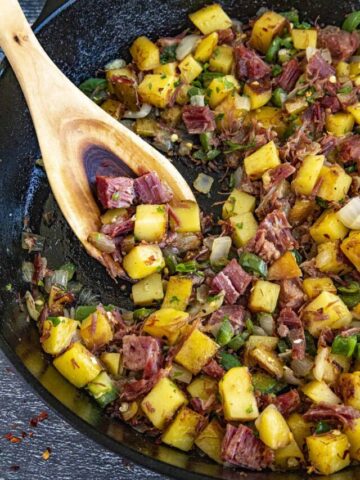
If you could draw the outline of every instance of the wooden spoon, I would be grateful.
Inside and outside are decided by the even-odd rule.
[[[149,171],[155,171],[171,188],[176,200],[195,200],[191,189],[175,167],[165,157],[135,134],[102,110],[77,88],[56,66],[41,47],[25,17],[17,0],[1,0],[0,15],[0,44],[17,77],[28,105],[37,134],[48,179],[57,202],[70,226],[89,254],[102,263],[113,277],[121,273],[121,268],[110,255],[102,253],[87,241],[89,233],[100,230],[100,212],[92,194],[87,173],[90,163],[100,157],[105,161],[114,162],[123,167],[123,175],[139,174]]]

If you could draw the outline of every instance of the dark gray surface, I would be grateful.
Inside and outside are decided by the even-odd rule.
[[[26,480],[30,479],[39,480],[45,479],[64,480],[77,479],[108,480],[112,479],[123,480],[131,479],[136,480],[144,479],[159,480],[166,478],[139,467],[104,449],[75,430],[56,414],[47,407],[44,403],[24,382],[5,358],[0,351],[0,480]],[[39,13],[44,2],[43,0],[19,0],[29,20],[33,22]],[[37,416],[41,411],[46,411],[49,415],[48,419],[41,423],[35,428],[29,425],[30,419]],[[11,432],[15,437],[21,437],[23,431],[28,435],[18,443],[12,443],[3,436]],[[42,458],[43,453],[47,448],[51,449],[51,454],[47,461]],[[33,437],[29,437],[29,432],[33,432]]]
[[[137,466],[104,449],[75,430],[49,408],[24,382],[0,351],[0,480],[43,480],[47,479],[56,480],[81,480],[85,479],[98,480],[145,480],[165,480],[166,477],[154,473]],[[41,411],[46,411],[50,417],[35,428],[29,425],[30,419],[37,416]],[[32,439],[28,436],[19,443],[12,443],[3,436],[11,432],[14,436],[21,437],[22,432],[33,433]],[[46,448],[51,448],[50,458],[46,461],[41,457]]]

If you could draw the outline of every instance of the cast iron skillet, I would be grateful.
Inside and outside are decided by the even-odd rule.
[[[164,446],[155,445],[142,435],[122,424],[105,419],[95,404],[65,381],[49,363],[40,348],[37,331],[16,304],[16,292],[24,289],[20,272],[24,253],[21,248],[20,239],[24,221],[36,232],[40,231],[48,238],[45,254],[52,266],[59,266],[67,260],[77,264],[79,280],[101,294],[103,301],[129,307],[128,292],[124,293],[109,279],[100,265],[86,255],[52,200],[44,172],[34,164],[39,152],[32,123],[19,87],[11,70],[0,66],[0,252],[0,345],[15,367],[40,395],[73,426],[103,445],[119,454],[158,472],[181,479],[186,475],[190,480],[213,478],[232,480],[241,478],[239,472],[221,468],[202,457],[187,455]],[[124,56],[123,52],[137,36],[144,34],[154,38],[178,33],[188,26],[187,13],[203,6],[204,0],[86,0],[68,1],[44,21],[45,17],[62,4],[62,0],[49,0],[37,25],[40,41],[50,56],[72,81],[79,83],[111,59]],[[231,0],[221,2],[231,16],[243,19],[254,14],[263,5],[282,11],[294,7],[299,9],[303,18],[319,18],[321,23],[340,24],[346,12],[360,7],[360,2],[319,0],[270,1],[262,0]],[[248,473],[246,479],[251,480],[299,480],[305,478],[303,473]],[[198,172],[183,159],[175,159],[175,164],[191,184]],[[332,476],[333,480],[351,480],[360,476],[360,466]],[[209,211],[211,202],[199,198],[202,208]],[[44,209],[47,213],[44,221]]]

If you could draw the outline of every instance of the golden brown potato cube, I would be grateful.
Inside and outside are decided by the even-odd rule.
[[[230,193],[230,195],[224,204],[222,211],[222,216],[224,220],[232,216],[240,214],[249,212],[253,212],[255,209],[256,200],[255,196],[251,195],[236,188]]]
[[[330,388],[327,384],[323,381],[314,380],[301,387],[302,392],[307,396],[315,403],[319,403],[323,402],[335,405],[341,403],[340,399]]]
[[[268,103],[272,96],[272,91],[271,87],[265,90],[258,81],[253,81],[253,82],[245,84],[244,89],[244,95],[248,96],[250,100],[251,110],[259,109]]]
[[[345,172],[338,164],[334,164],[330,166],[323,166],[320,173],[319,178],[322,179],[322,182],[317,195],[321,198],[325,200],[338,202],[344,199],[349,190],[352,181],[352,177]]]
[[[193,201],[186,200],[177,203],[172,206],[176,219],[172,218],[170,220],[170,226],[172,230],[179,233],[192,232],[196,233],[201,231],[200,212],[198,204]]]
[[[300,167],[297,172],[296,176],[292,183],[292,187],[295,192],[299,195],[311,195],[319,176],[324,163],[325,158],[324,155],[307,155],[304,159]]]
[[[341,244],[341,250],[360,273],[360,231],[353,231]]]
[[[212,459],[221,465],[223,462],[221,458],[221,450],[222,442],[224,435],[224,430],[216,420],[212,420],[202,431],[198,436],[195,441],[195,445],[203,451],[207,455]]]
[[[257,150],[253,153],[245,158],[244,163],[245,170],[247,175],[253,179],[257,179],[261,178],[264,173],[269,169],[274,168],[280,164],[280,162],[278,150],[274,142],[270,140],[270,142],[264,145]]]
[[[211,81],[206,92],[206,96],[208,100],[210,108],[214,109],[216,107],[226,98],[235,91],[238,91],[240,88],[239,84],[236,78],[232,75],[226,75],[222,77],[215,78]]]
[[[149,118],[145,117],[147,118],[140,118],[135,121],[134,127],[133,127],[135,132],[139,135],[145,137],[152,137],[156,136],[159,132],[161,128],[159,124],[155,119]]]
[[[194,329],[193,331],[184,342],[182,346],[176,355],[175,360],[189,371],[195,375],[199,373],[200,371],[209,361],[215,354],[219,347],[212,339],[197,329]]]
[[[178,66],[180,72],[180,78],[184,83],[189,84],[199,76],[203,69],[200,63],[190,54],[182,60]]]
[[[343,301],[336,295],[329,292],[323,291],[320,295],[311,301],[302,311],[302,319],[306,327],[313,336],[318,337],[323,329],[327,327],[333,329],[337,329],[348,326],[352,320],[352,315]]]
[[[42,347],[45,352],[53,355],[57,355],[66,349],[69,345],[80,323],[70,318],[62,317],[48,317],[43,324],[41,340]]]
[[[136,206],[134,233],[135,237],[138,241],[155,242],[160,242],[163,238],[167,229],[168,215],[166,205],[145,204]]]
[[[180,106],[174,105],[176,106],[170,107],[169,107],[161,112],[160,115],[161,119],[169,126],[175,128],[181,120],[182,110]]]
[[[360,459],[360,419],[358,418],[353,420],[353,425],[351,426],[345,427],[344,432],[346,435],[349,441],[350,445],[350,457],[355,460],[359,461]]]
[[[348,230],[340,220],[338,216],[336,211],[330,210],[325,210],[321,215],[316,221],[310,228],[310,234],[314,241],[319,244],[324,242],[340,240],[344,238],[347,234]]]
[[[139,69],[144,71],[153,69],[160,65],[160,56],[159,49],[151,40],[144,36],[140,36],[135,40],[130,48],[130,52],[135,62]]]
[[[179,311],[172,308],[163,308],[151,314],[146,320],[143,327],[143,331],[155,337],[167,339],[169,344],[172,345],[177,341],[188,321],[189,315],[188,313]]]
[[[255,48],[261,52],[265,54],[267,51],[274,37],[281,33],[285,27],[287,22],[285,18],[277,13],[272,11],[266,11],[261,17],[257,19],[253,26],[250,40],[250,44]]]
[[[248,118],[251,119],[255,118],[258,122],[262,124],[264,128],[268,129],[273,129],[277,132],[279,136],[283,135],[287,127],[287,125],[284,120],[282,109],[270,106],[263,106],[263,107],[253,110],[249,113]]]
[[[183,405],[187,403],[186,397],[182,391],[172,381],[165,377],[160,379],[152,389],[141,402],[141,407],[144,413],[153,425],[160,430],[163,429],[167,422],[170,421],[178,409]]]
[[[292,253],[288,251],[284,254],[271,265],[268,272],[268,280],[277,280],[290,279],[302,276],[302,272],[297,263],[295,257]]]
[[[185,311],[188,305],[189,301],[192,291],[192,279],[190,278],[179,276],[171,276],[169,280],[167,285],[165,297],[161,308],[172,308],[176,310]]]
[[[230,217],[230,223],[233,228],[232,239],[236,247],[240,248],[241,247],[246,245],[255,235],[257,231],[258,225],[253,213],[249,212],[236,215]]]
[[[147,74],[144,78],[140,84],[138,88],[138,92],[143,102],[154,106],[160,108],[165,108],[168,104],[175,90],[175,84],[177,80],[177,77],[172,75],[154,74]]]
[[[272,375],[279,379],[283,376],[284,371],[283,364],[276,352],[272,351],[265,347],[259,347],[249,350],[249,355],[252,360],[262,368]]]
[[[306,437],[312,434],[313,423],[305,421],[301,414],[295,412],[288,417],[287,422],[295,440],[298,446],[303,449],[306,442]]]
[[[201,375],[193,380],[187,387],[187,390],[190,394],[192,398],[199,398],[205,402],[212,396],[216,395],[218,391],[218,383],[215,379],[205,375]]]
[[[194,55],[195,60],[200,62],[204,62],[208,61],[217,45],[218,39],[218,32],[213,32],[201,40],[197,46]]]
[[[191,449],[194,443],[199,427],[204,420],[204,417],[198,413],[186,407],[183,407],[176,416],[174,420],[162,435],[162,441],[167,444],[187,452]]]
[[[340,137],[352,131],[354,124],[354,118],[352,114],[343,112],[340,112],[332,114],[328,114],[326,118],[326,127],[328,132],[338,137]]]
[[[297,225],[303,223],[313,212],[316,205],[314,200],[304,199],[297,199],[294,204],[289,213],[288,219],[291,225]]]
[[[91,350],[107,344],[113,339],[113,329],[110,321],[105,311],[97,310],[96,311],[83,320],[81,324],[80,331],[81,337],[87,348]]]
[[[232,23],[231,19],[227,15],[219,4],[213,4],[202,8],[193,13],[189,14],[189,18],[198,29],[205,35],[206,35],[219,30],[223,30],[231,27]]]
[[[340,247],[339,242],[326,242],[318,245],[318,251],[317,255],[315,259],[315,265],[321,272],[328,273],[343,274],[351,271],[351,266],[347,263],[344,262],[340,251]]]
[[[249,303],[249,309],[254,312],[265,312],[272,313],[275,309],[277,304],[278,298],[280,291],[280,286],[276,284],[267,281],[261,280],[257,280],[251,292]]]
[[[148,306],[163,299],[164,298],[162,278],[160,273],[154,273],[136,283],[132,287],[132,295],[133,301],[135,305],[144,306]]]
[[[161,249],[156,245],[149,245],[141,244],[132,248],[128,254],[123,258],[123,266],[126,272],[132,279],[137,280],[141,279],[156,272],[160,272],[164,268],[165,264]]]
[[[222,73],[226,75],[231,72],[234,61],[233,48],[227,45],[222,45],[217,47],[216,47],[209,61],[210,67],[209,65],[209,70],[218,72]]]
[[[347,107],[346,110],[352,114],[357,124],[360,124],[360,102],[358,102],[354,104]]]
[[[219,383],[219,389],[223,405],[225,419],[229,421],[248,421],[256,419],[258,417],[259,413],[252,383],[251,376],[247,367],[234,367],[227,371]]]
[[[293,437],[291,441],[287,446],[280,448],[275,451],[275,464],[278,468],[287,470],[290,469],[298,469],[304,462],[304,457],[302,452]]]
[[[169,62],[171,63],[161,64],[153,70],[153,73],[156,74],[165,75],[169,75],[176,76],[177,74],[177,69],[178,63],[176,62]]]
[[[102,363],[105,367],[108,372],[116,379],[120,379],[123,369],[122,358],[122,354],[118,352],[103,352],[100,357],[100,359]]]
[[[331,278],[327,277],[322,277],[318,278],[308,278],[304,279],[303,284],[303,289],[310,300],[316,297],[323,291],[329,292],[335,294],[337,291],[335,286]]]
[[[112,99],[107,99],[101,104],[101,108],[114,118],[119,121],[122,117],[124,112],[124,105],[120,102],[116,100]]]
[[[339,383],[340,390],[345,404],[353,407],[360,410],[360,372],[357,371],[352,373],[345,373],[340,376]]]
[[[325,434],[308,436],[306,440],[308,449],[310,462],[317,472],[325,475],[329,475],[342,469],[349,465],[350,461],[349,449],[350,447],[349,442],[346,435],[337,430],[333,430]]]
[[[80,343],[76,342],[69,347],[65,352],[56,358],[55,358],[53,363],[55,367],[67,380],[78,388],[82,388],[97,377],[100,372],[101,372],[102,368],[96,357]]]
[[[263,443],[274,450],[284,447],[290,443],[292,439],[292,436],[289,428],[284,418],[275,405],[271,404],[264,409],[256,420],[255,425],[259,433],[259,436]]]
[[[306,30],[302,29],[291,29],[291,35],[295,49],[301,50],[305,50],[309,47],[316,48],[317,40],[317,29],[310,29]]]

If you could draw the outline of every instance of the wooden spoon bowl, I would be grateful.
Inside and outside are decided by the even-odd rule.
[[[175,200],[195,200],[192,191],[184,179],[169,160],[135,134],[105,112],[81,92],[57,67],[50,59],[40,45],[26,19],[17,0],[1,0],[0,29],[0,44],[17,77],[28,105],[36,131],[46,171],[51,188],[63,214],[70,226],[89,254],[102,263],[114,278],[121,269],[111,256],[99,251],[87,240],[90,233],[100,229],[100,210],[94,198],[89,180],[89,170],[94,170],[94,163],[111,163],[122,175],[135,176],[154,170],[172,189]]]

